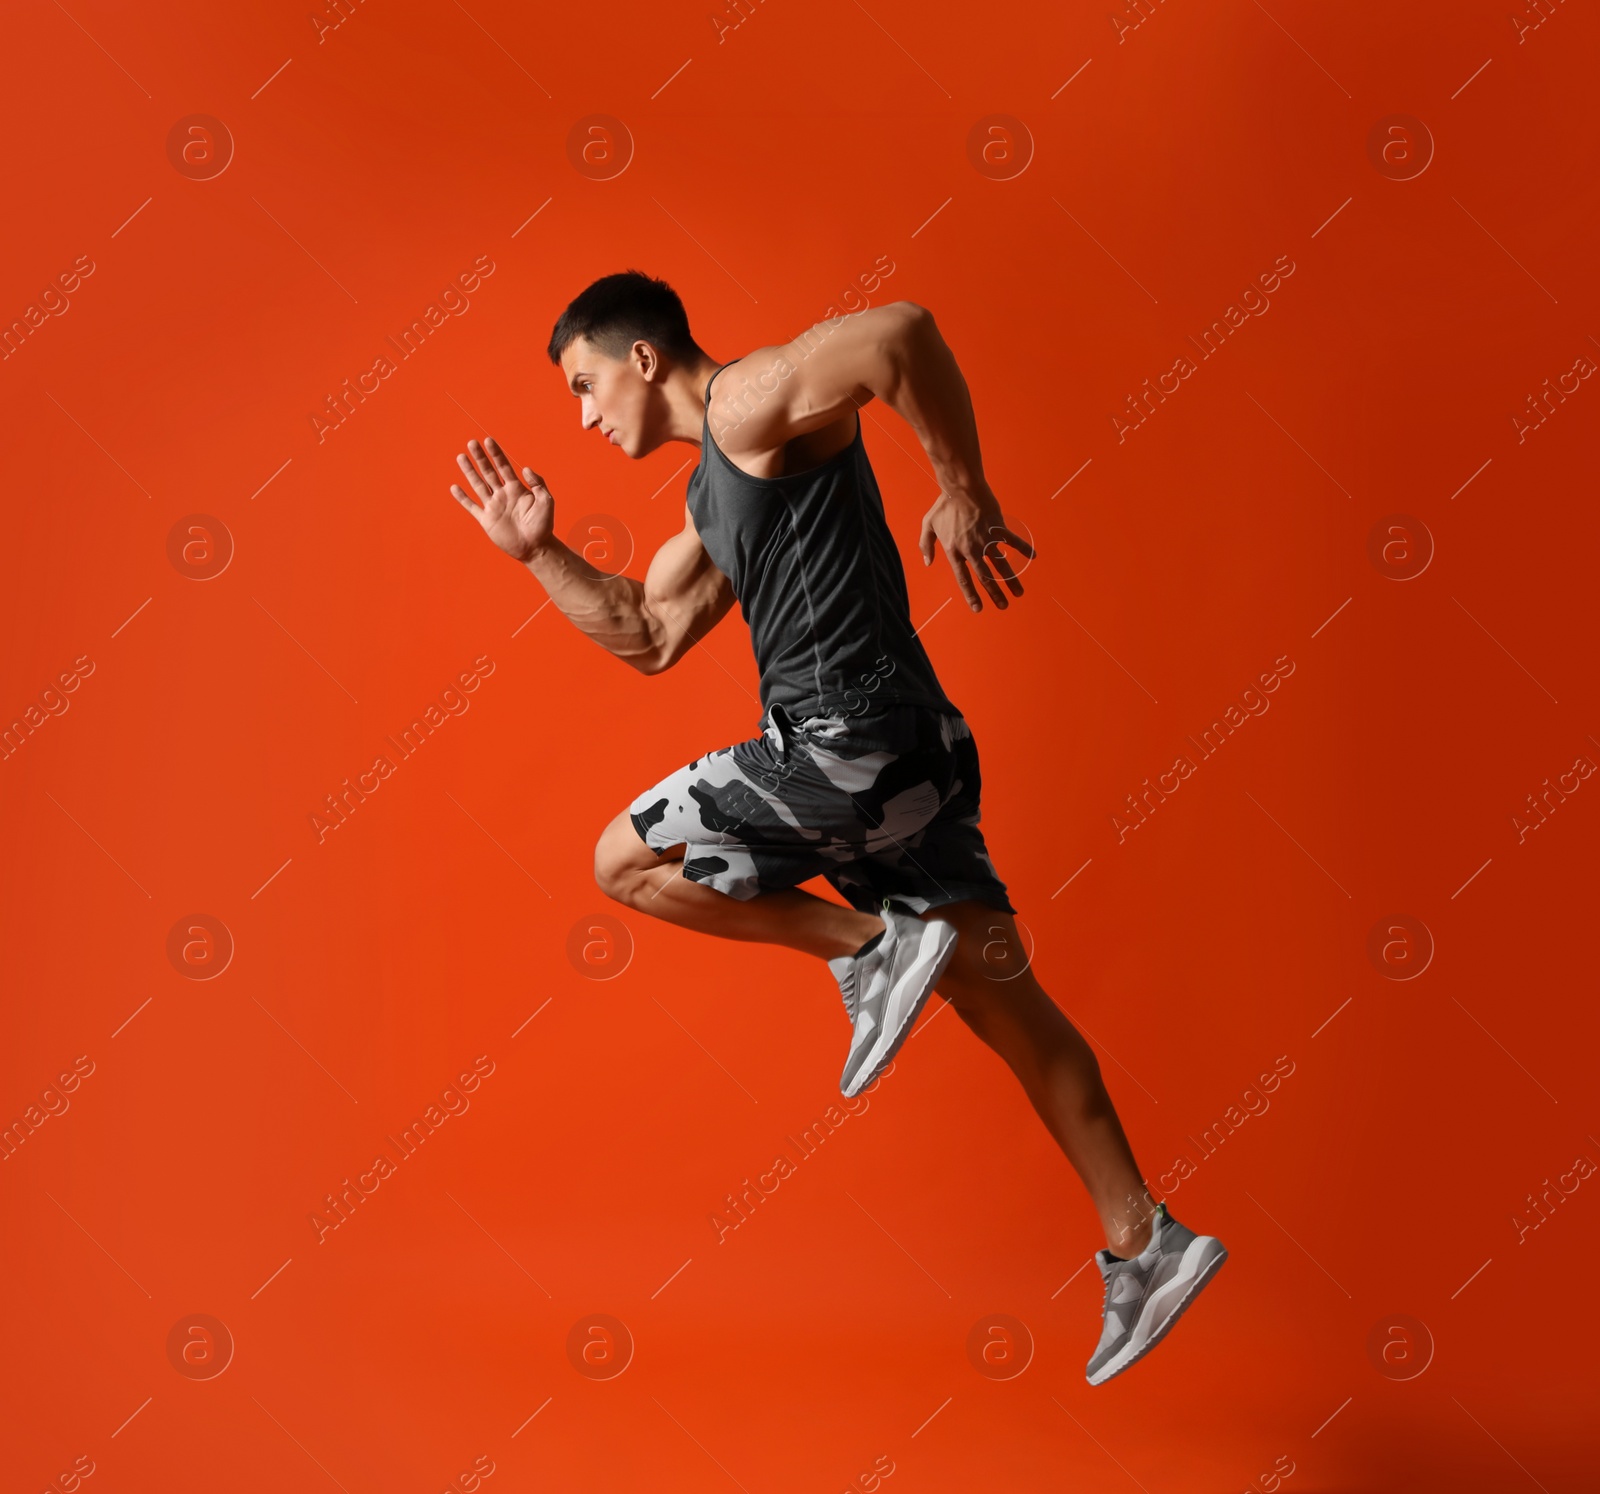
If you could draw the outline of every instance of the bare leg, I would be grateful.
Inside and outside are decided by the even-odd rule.
[[[1023,963],[1024,948],[1011,915],[969,900],[936,908],[928,914],[954,923],[960,934],[955,954],[937,988],[965,1023],[1009,1065],[1056,1142],[1081,1178],[1099,1214],[1109,1250],[1126,1259],[1149,1244],[1154,1207],[1104,1082],[1093,1050]]]
[[[681,876],[682,846],[671,848],[663,859],[642,841],[624,810],[607,827],[596,848],[595,874],[598,884],[610,897],[650,916],[724,938],[778,944],[825,959],[854,953],[884,927],[883,919],[796,889],[762,894],[742,901]]]
[[[1091,1196],[1112,1252],[1127,1258],[1148,1245],[1153,1206],[1090,1047],[1021,962],[1022,945],[1012,916],[971,900],[938,907],[927,914],[954,923],[960,936],[954,956],[937,988],[965,1023],[1008,1064]],[[596,849],[596,880],[608,895],[642,913],[719,937],[777,944],[826,958],[853,953],[884,927],[882,919],[795,889],[739,901],[681,876],[681,846],[660,858],[641,840],[624,811],[608,825]]]

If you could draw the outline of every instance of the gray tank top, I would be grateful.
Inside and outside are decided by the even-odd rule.
[[[729,579],[750,630],[764,711],[780,704],[796,722],[814,715],[870,716],[896,705],[918,705],[955,713],[912,626],[904,572],[863,443],[860,416],[852,443],[816,467],[774,478],[757,478],[740,471],[717,446],[710,430],[708,380],[701,460],[687,486],[688,508],[709,557]]]

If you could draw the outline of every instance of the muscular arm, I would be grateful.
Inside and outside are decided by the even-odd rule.
[[[936,540],[944,545],[958,582],[974,611],[982,606],[966,568],[969,563],[998,607],[1008,605],[986,562],[992,561],[1016,596],[1023,592],[1000,545],[1007,542],[1031,557],[1033,548],[1008,528],[983,472],[974,410],[966,381],[931,312],[904,300],[812,327],[789,343],[755,350],[717,377],[710,407],[714,437],[729,455],[768,452],[799,436],[834,423],[876,397],[910,424],[929,457],[942,493],[924,518],[919,547],[930,564]]]
[[[729,579],[711,562],[685,509],[685,528],[664,543],[652,557],[643,582],[629,576],[603,574],[580,555],[553,537],[524,562],[560,610],[585,634],[643,674],[656,674],[672,666],[721,619],[736,600]]]
[[[468,442],[469,454],[458,455],[457,464],[480,503],[455,484],[450,491],[498,547],[527,568],[543,586],[552,601],[582,632],[641,672],[653,675],[671,666],[725,615],[735,600],[730,580],[710,561],[685,505],[685,528],[666,542],[652,558],[643,583],[629,576],[604,573],[554,536],[554,500],[542,478],[529,467],[518,472],[493,437],[484,443]]]

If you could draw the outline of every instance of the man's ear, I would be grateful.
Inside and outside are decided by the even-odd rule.
[[[631,356],[639,373],[648,382],[659,382],[665,375],[662,361],[654,347],[644,340],[636,340],[630,351]]]

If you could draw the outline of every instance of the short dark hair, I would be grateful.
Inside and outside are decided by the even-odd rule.
[[[665,281],[633,269],[596,279],[569,304],[555,324],[547,350],[552,363],[558,364],[568,345],[582,336],[608,357],[622,359],[636,340],[644,340],[674,360],[687,360],[702,351],[690,333],[686,311],[679,296]]]

